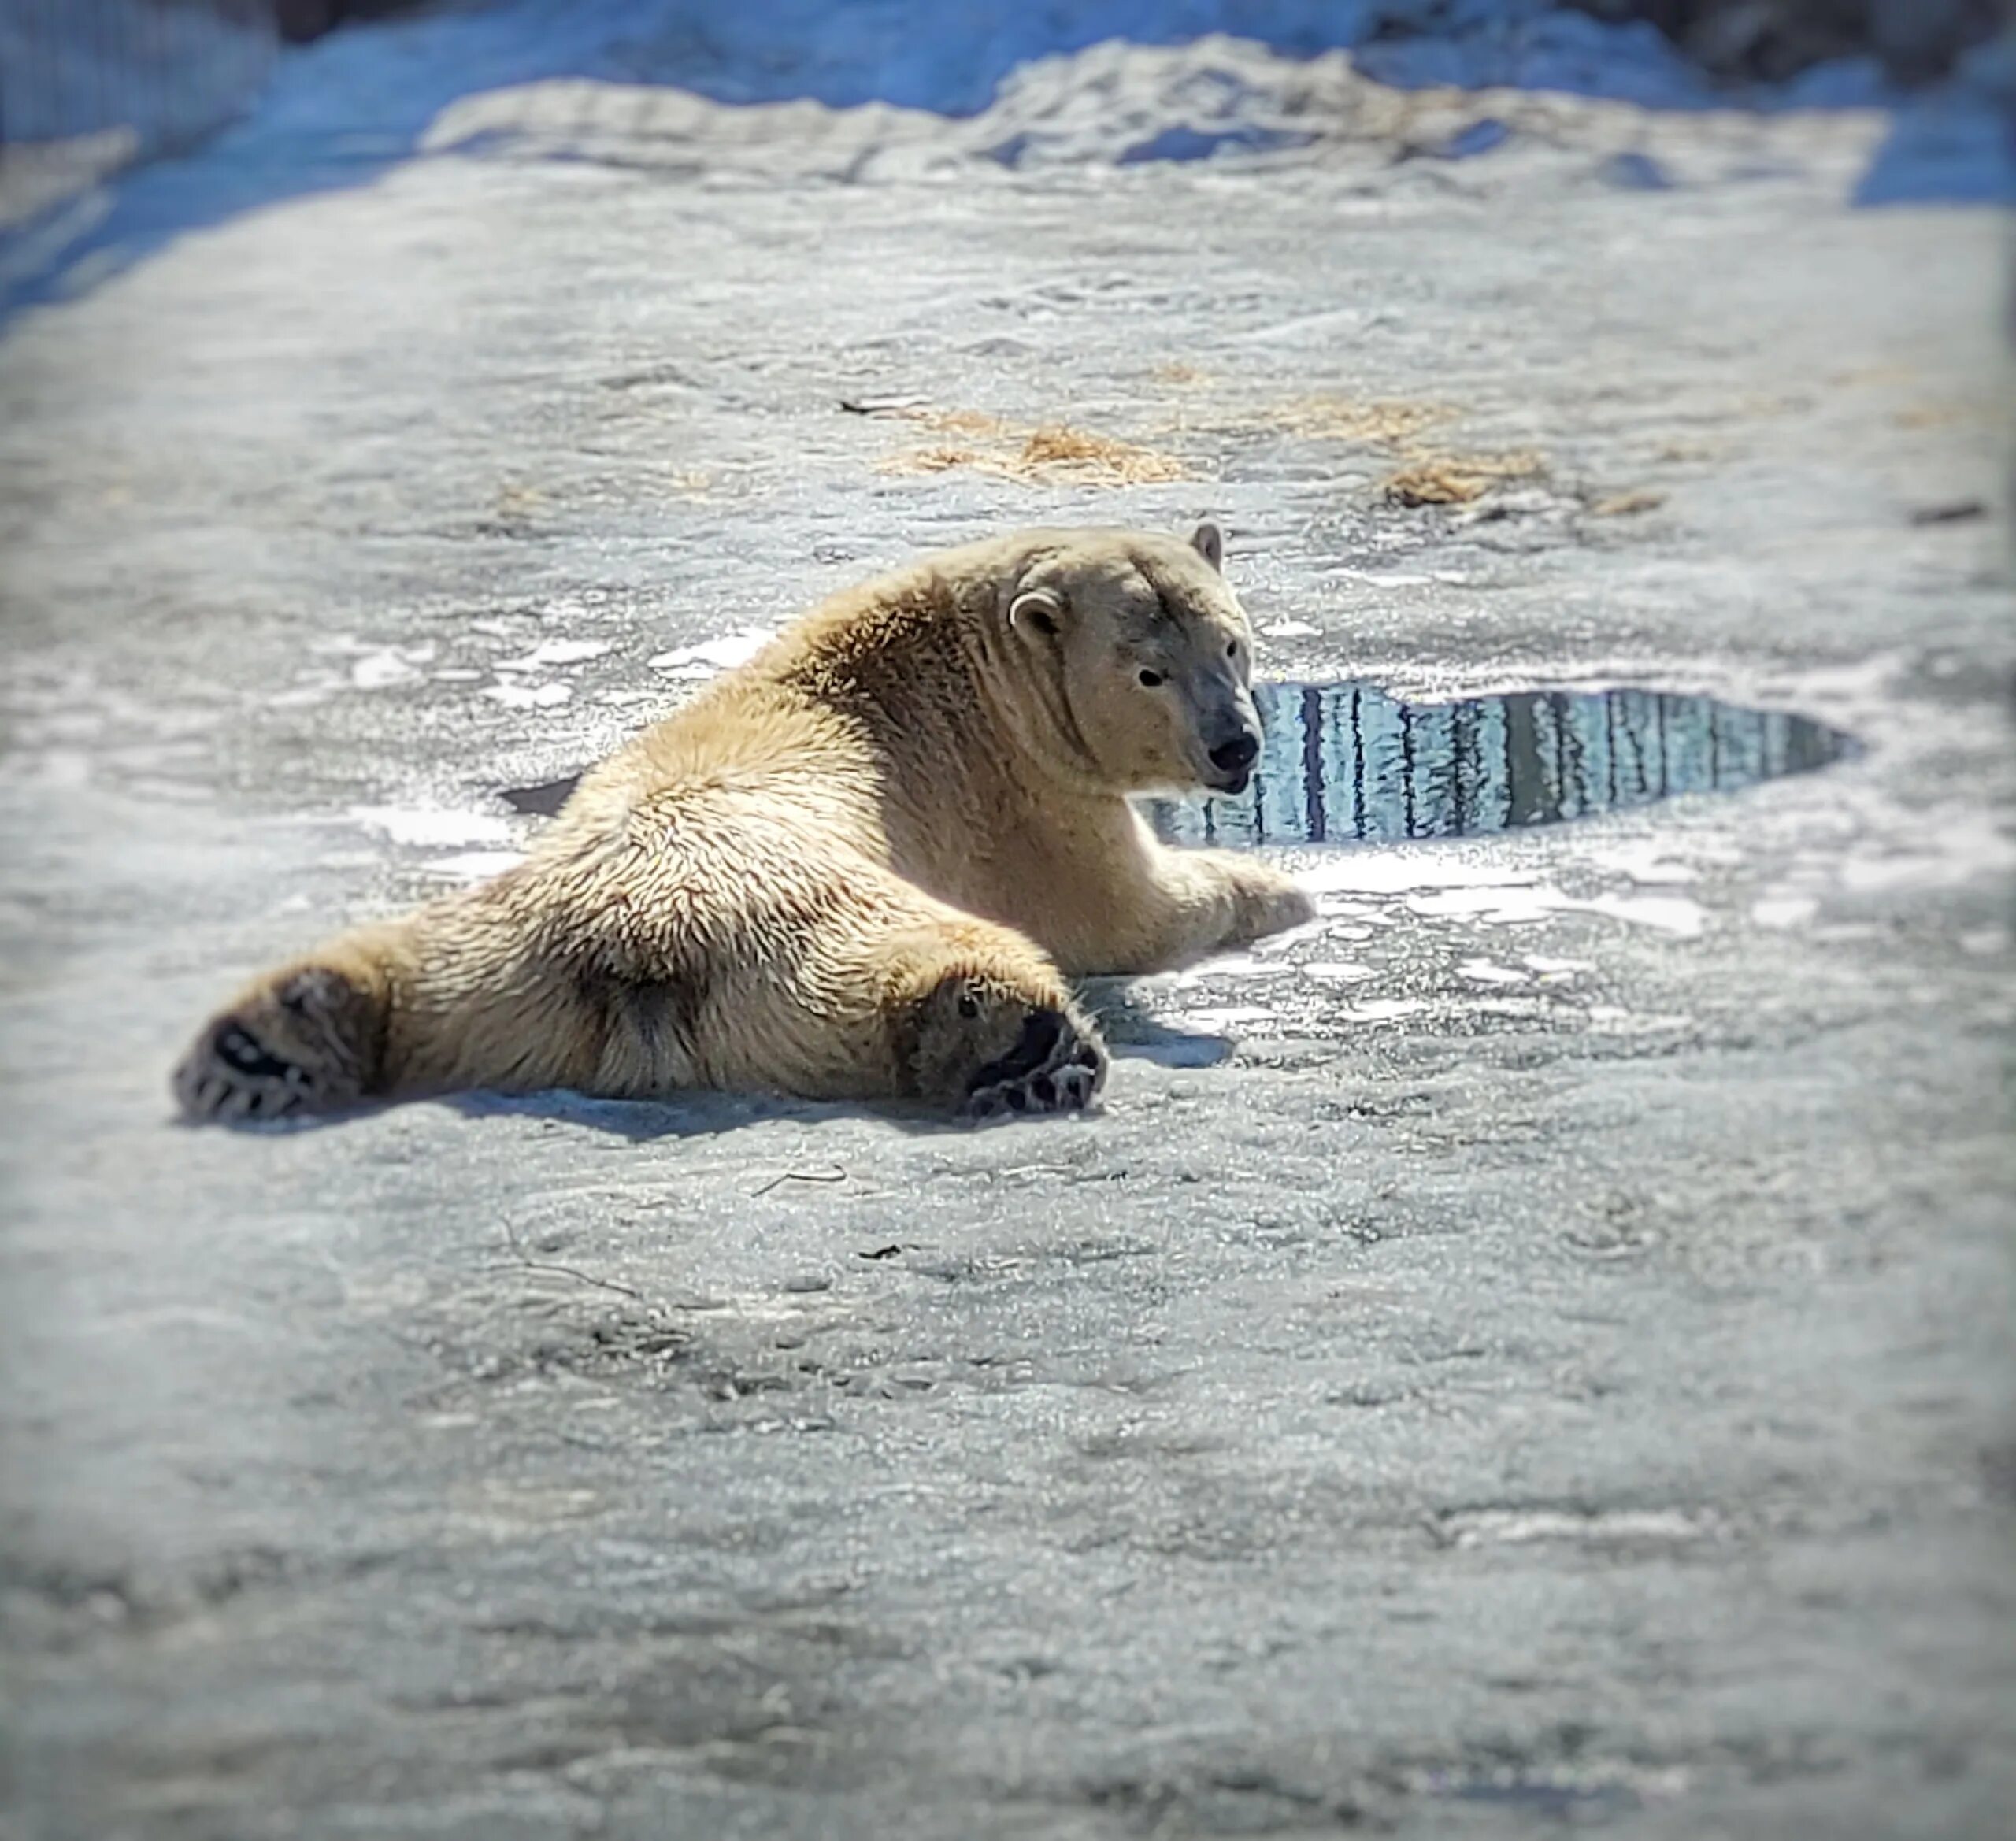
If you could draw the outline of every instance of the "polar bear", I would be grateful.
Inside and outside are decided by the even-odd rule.
[[[1221,572],[1222,536],[1206,523],[1188,541],[1121,529],[1036,529],[935,554],[825,602],[764,650],[587,774],[519,866],[400,919],[359,928],[254,982],[205,1027],[173,1077],[181,1108],[191,1118],[258,1119],[479,1087],[637,1098],[702,1087],[904,1102],[972,1117],[1083,1109],[1103,1083],[1106,1050],[1066,980],[1161,971],[1307,920],[1314,907],[1288,877],[1249,856],[1162,847],[1128,801],[1151,790],[1243,790],[1260,748],[1249,623]]]

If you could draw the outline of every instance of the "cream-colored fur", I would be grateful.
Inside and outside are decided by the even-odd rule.
[[[1206,524],[1190,543],[1121,530],[1036,530],[934,555],[827,601],[767,648],[587,774],[522,864],[488,884],[346,935],[257,981],[205,1028],[175,1076],[177,1095],[191,1116],[261,1117],[475,1086],[639,1097],[695,1086],[919,1102],[947,1111],[1054,1110],[1089,1103],[1105,1074],[1105,1051],[1065,983],[1070,976],[1154,972],[1299,923],[1313,909],[1289,880],[1250,857],[1162,847],[1126,797],[1155,788],[1243,786],[1258,730],[1248,689],[1251,644],[1247,620],[1219,572],[1219,534]]]

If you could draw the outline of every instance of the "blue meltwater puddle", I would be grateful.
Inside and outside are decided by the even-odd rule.
[[[1336,843],[1472,835],[1588,816],[1692,793],[1733,791],[1781,776],[1816,770],[1859,752],[1854,738],[1797,713],[1744,709],[1703,697],[1625,687],[1592,692],[1533,691],[1440,703],[1406,704],[1367,684],[1273,683],[1254,686],[1264,733],[1263,749],[1249,788],[1240,795],[1143,802],[1158,835],[1170,843],[1240,846]]]

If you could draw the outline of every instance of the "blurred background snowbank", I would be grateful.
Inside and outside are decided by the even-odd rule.
[[[1996,31],[1995,0],[467,0],[417,8],[361,0],[0,0],[0,305],[79,287],[178,231],[298,192],[361,182],[398,160],[450,151],[817,175],[864,182],[988,163],[1010,169],[1164,160],[1284,160],[1375,148],[1382,159],[1482,157],[1523,141],[1575,139],[1619,159],[1618,182],[1654,186],[1768,169],[1794,145],[1855,143],[1858,202],[2016,199],[2009,132],[2016,46]],[[1680,146],[1654,118],[1713,113],[1753,124],[1708,139],[1721,154],[1703,163],[1698,121]],[[1797,115],[1794,137],[1759,138],[1754,124]],[[1818,111],[1861,115],[1858,127],[1813,120]]]

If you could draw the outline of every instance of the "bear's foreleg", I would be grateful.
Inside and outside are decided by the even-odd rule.
[[[1125,884],[1114,891],[1109,905],[1110,932],[1091,961],[1072,968],[1080,971],[1143,975],[1171,969],[1305,924],[1316,917],[1314,902],[1289,876],[1254,858],[1228,851],[1170,849],[1151,844]]]

